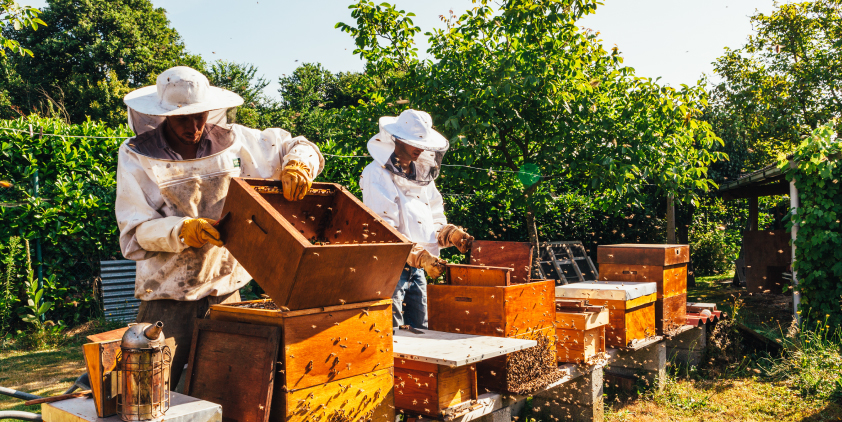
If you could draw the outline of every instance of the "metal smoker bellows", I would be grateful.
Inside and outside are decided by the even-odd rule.
[[[118,407],[122,420],[127,421],[140,421],[154,419],[161,416],[168,410],[170,403],[170,369],[172,358],[170,349],[165,344],[163,331],[163,323],[159,321],[155,324],[139,323],[129,328],[123,335],[121,349],[122,357],[120,363],[120,391]]]

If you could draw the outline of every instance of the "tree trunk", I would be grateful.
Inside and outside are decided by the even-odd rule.
[[[541,255],[540,251],[540,247],[534,210],[530,203],[527,207],[527,226],[529,237],[529,242],[533,244],[532,263],[532,270],[533,278],[537,276],[536,270]]]

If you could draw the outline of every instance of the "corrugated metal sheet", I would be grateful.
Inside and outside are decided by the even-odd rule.
[[[101,261],[101,276],[105,318],[110,321],[133,322],[137,314],[140,301],[134,297],[136,270],[136,262],[129,260],[112,260],[108,261]]]

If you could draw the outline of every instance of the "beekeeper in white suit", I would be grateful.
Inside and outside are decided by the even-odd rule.
[[[446,262],[439,258],[440,249],[454,245],[462,253],[469,251],[473,238],[461,228],[448,223],[444,213],[442,197],[434,182],[440,173],[442,159],[449,147],[448,140],[432,128],[432,119],[428,113],[409,109],[403,112],[397,117],[384,116],[379,119],[380,132],[368,141],[368,151],[375,160],[364,169],[360,182],[364,203],[376,213],[416,244],[409,257],[393,297],[393,327],[409,325],[415,328],[427,328],[427,302],[425,273],[433,279],[438,278],[446,267]]]
[[[287,200],[303,199],[314,179],[324,168],[324,159],[316,145],[301,137],[292,138],[288,132],[275,128],[261,131],[226,122],[227,111],[242,104],[242,98],[233,92],[210,86],[208,79],[196,70],[186,67],[173,67],[159,75],[156,84],[133,91],[124,98],[129,114],[129,124],[137,135],[125,141],[119,148],[117,179],[116,215],[120,231],[120,247],[125,258],[137,261],[135,296],[141,300],[137,322],[164,321],[164,335],[175,338],[177,344],[172,363],[172,387],[176,385],[188,357],[195,318],[204,316],[211,304],[240,301],[238,290],[252,278],[223,246],[214,224],[220,216],[231,178],[248,177],[281,179]]]

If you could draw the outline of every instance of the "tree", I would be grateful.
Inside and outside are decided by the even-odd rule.
[[[744,46],[734,50],[726,49],[726,53],[715,62],[715,72],[724,80],[711,88],[711,105],[705,116],[725,142],[726,150],[732,158],[731,163],[719,163],[716,168],[718,178],[733,178],[744,172],[763,167],[774,161],[779,153],[792,153],[800,142],[802,133],[808,133],[842,112],[842,70],[839,65],[842,60],[842,5],[837,0],[819,0],[781,5],[770,15],[759,13],[750,18],[757,35],[750,36]]]
[[[577,28],[576,20],[596,10],[596,0],[504,0],[496,11],[484,0],[463,15],[442,16],[447,28],[428,33],[432,60],[419,61],[412,38],[419,32],[410,15],[389,5],[362,0],[351,7],[357,25],[336,24],[356,39],[356,53],[366,61],[366,74],[384,81],[370,102],[360,106],[375,122],[378,115],[398,113],[403,99],[410,107],[430,112],[438,130],[449,138],[452,146],[448,162],[509,173],[448,169],[443,176],[450,192],[496,191],[511,199],[515,207],[525,209],[531,242],[538,243],[537,216],[545,212],[556,196],[568,192],[587,192],[605,209],[641,202],[644,186],[656,187],[654,194],[673,195],[680,200],[690,200],[713,185],[706,175],[708,164],[726,156],[708,151],[719,141],[708,124],[696,119],[705,103],[704,90],[684,86],[679,90],[661,86],[651,79],[635,77],[633,69],[624,67],[618,50],[604,51],[596,33]]]
[[[270,84],[265,78],[256,76],[258,68],[251,64],[240,64],[223,60],[218,60],[212,64],[206,72],[212,86],[223,88],[235,92],[243,98],[245,107],[257,107],[267,100],[262,90]]]
[[[48,0],[48,6],[42,11],[41,18],[50,25],[38,31],[25,28],[19,31],[4,33],[8,38],[29,45],[35,57],[12,57],[1,65],[0,88],[8,92],[11,101],[23,114],[34,111],[46,112],[51,108],[61,110],[68,121],[81,122],[88,118],[105,121],[112,125],[126,123],[126,114],[122,99],[125,94],[134,89],[154,83],[156,75],[173,65],[185,65],[200,69],[205,67],[200,57],[188,53],[179,35],[170,25],[163,8],[154,8],[150,0],[90,0],[82,2],[70,0]]]
[[[38,17],[40,10],[29,6],[22,6],[12,0],[0,0],[0,20],[4,29],[4,33],[11,31],[18,31],[25,27],[30,27],[33,31],[38,29],[39,25],[46,26],[46,23]],[[0,34],[0,53],[5,58],[7,54],[7,49],[15,53],[32,56],[34,54],[30,50],[21,45],[17,40],[8,38],[5,34]]]

